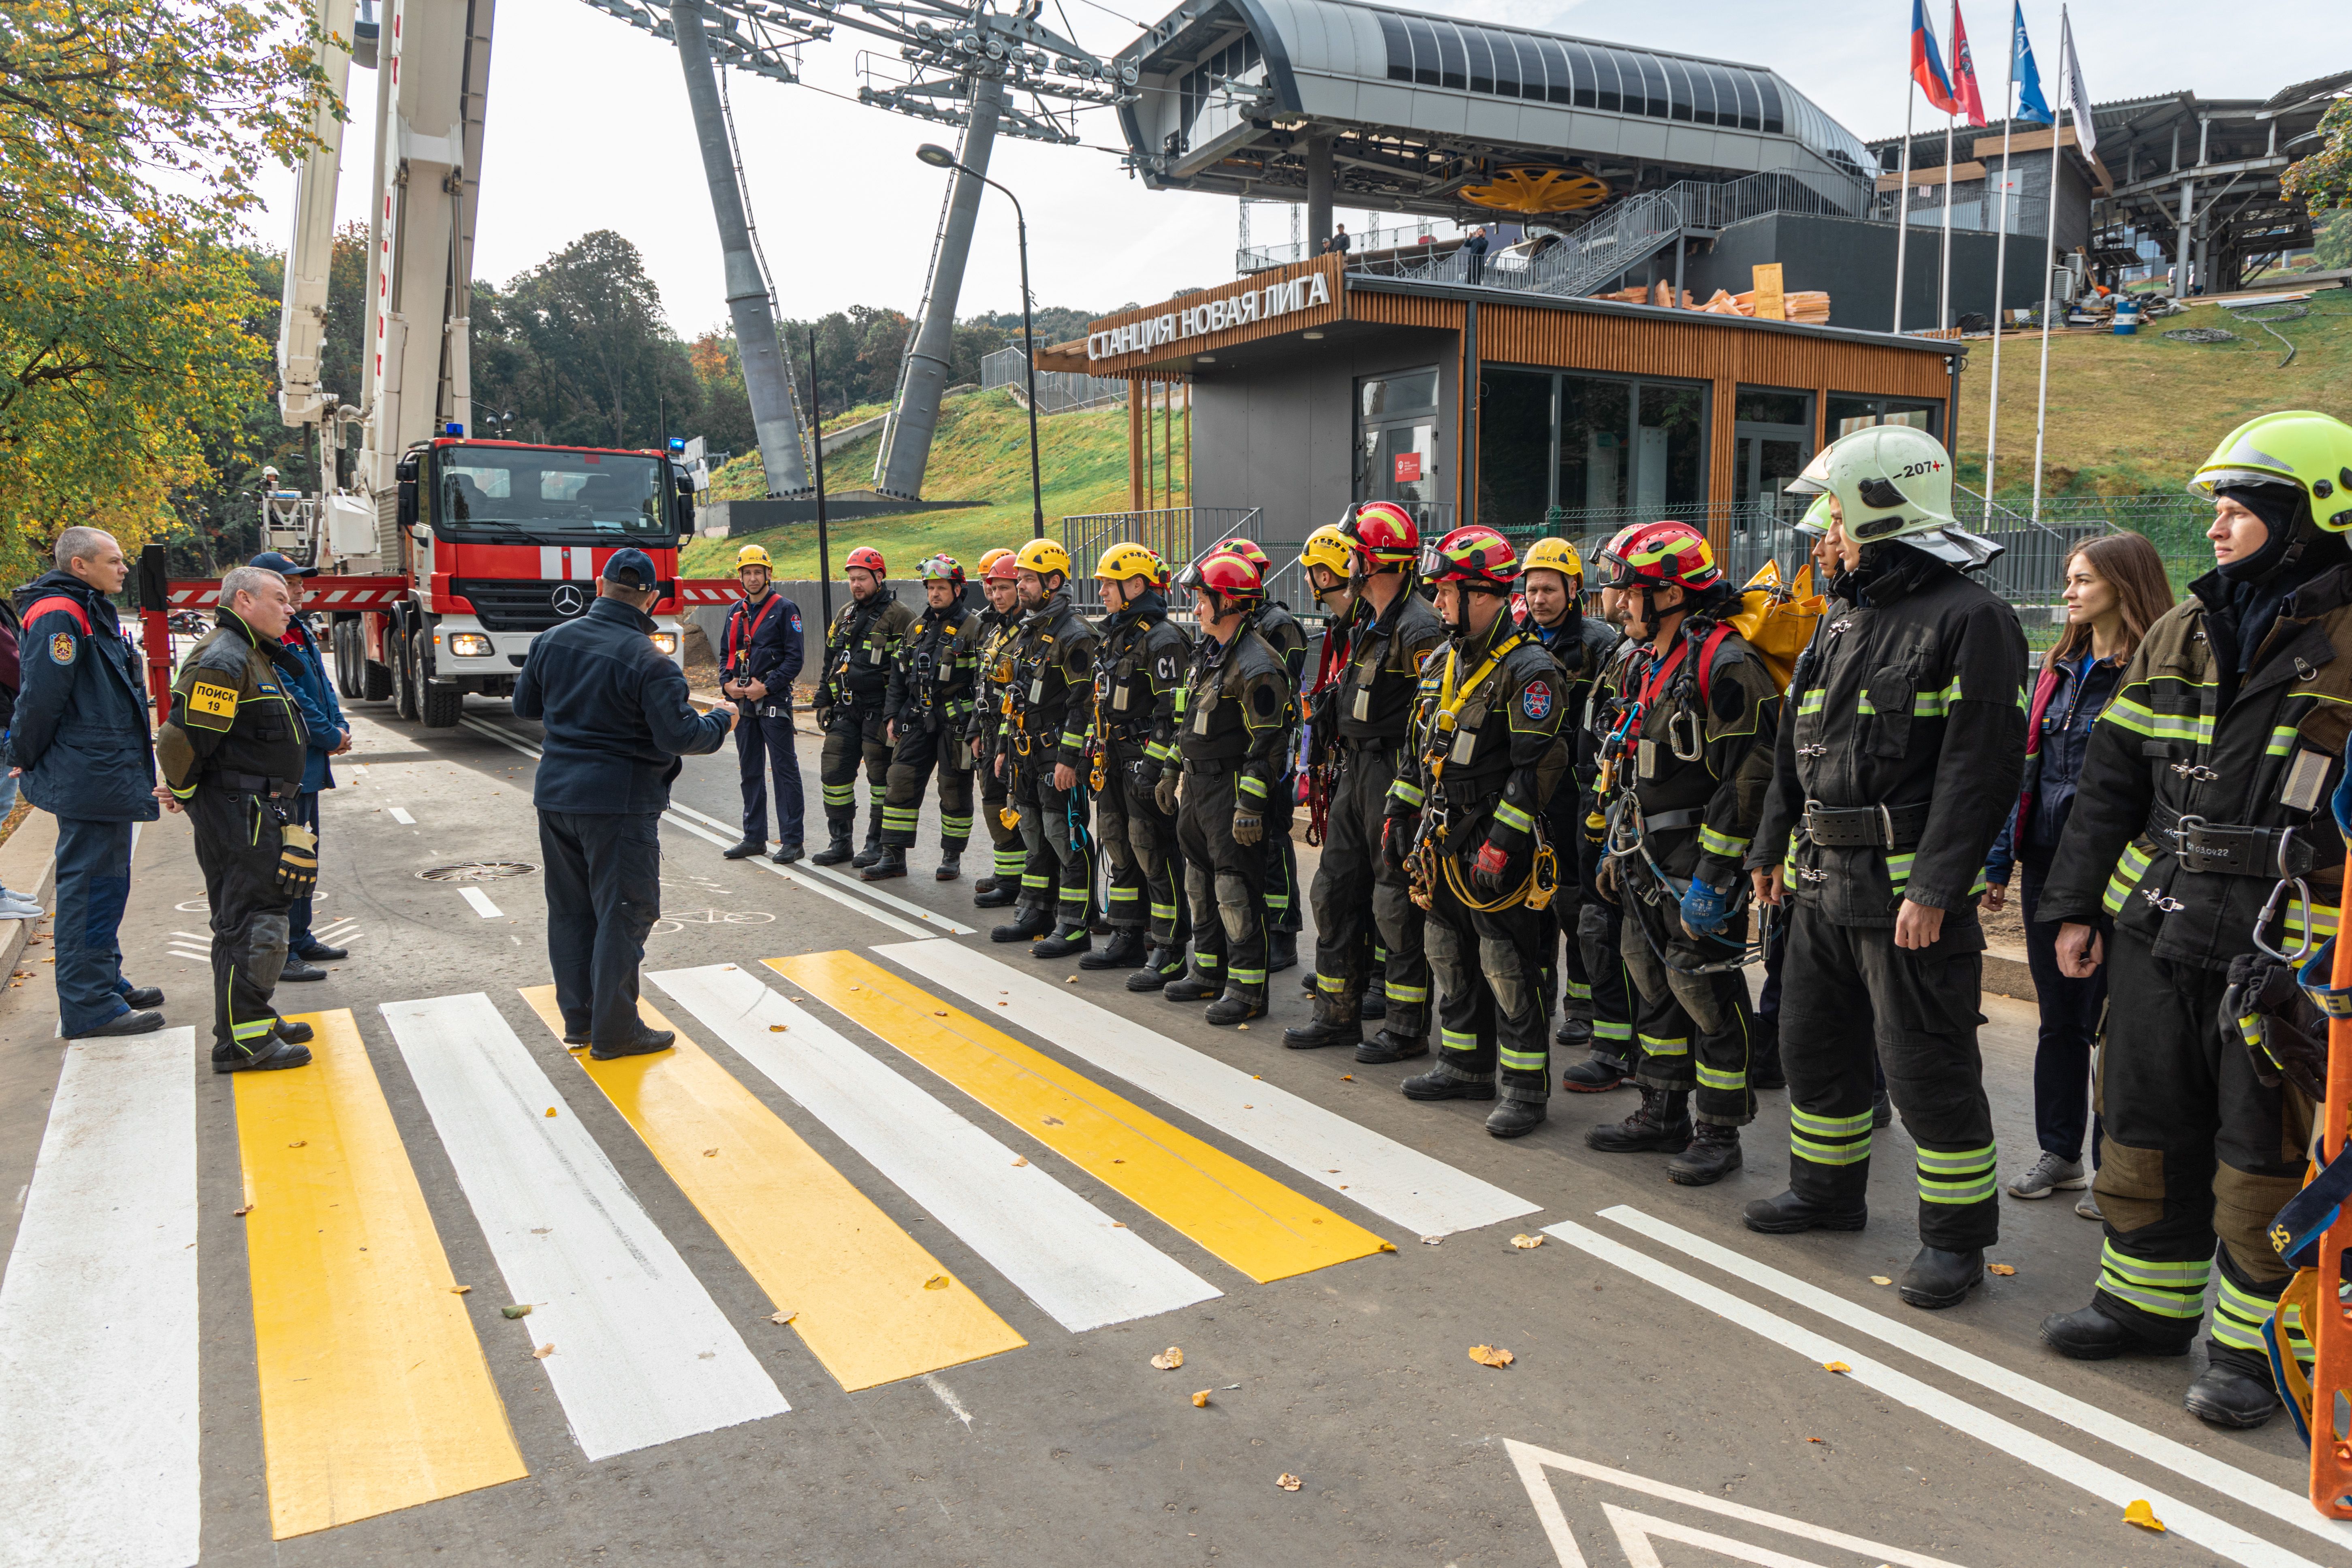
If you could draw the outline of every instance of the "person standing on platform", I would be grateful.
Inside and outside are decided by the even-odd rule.
[[[266,552],[249,563],[283,578],[293,612],[279,641],[300,663],[300,673],[289,680],[288,689],[300,709],[308,734],[305,763],[294,820],[317,838],[320,835],[320,791],[335,787],[330,759],[351,750],[352,733],[336,697],[327,658],[303,608],[308,579],[317,574],[317,568],[300,566],[278,552]],[[328,973],[317,965],[348,957],[347,950],[322,943],[312,934],[313,894],[307,892],[295,900],[289,911],[289,952],[280,982],[322,981]]]
[[[885,559],[877,550],[863,546],[851,550],[844,570],[853,596],[828,629],[824,663],[814,699],[814,719],[825,737],[819,773],[829,836],[828,847],[809,858],[815,866],[832,866],[846,860],[861,869],[880,858],[882,817],[891,752],[884,712],[892,666],[899,642],[916,617],[888,589]],[[856,781],[862,762],[866,775],[869,805],[867,837],[854,858],[849,844],[856,821]]]
[[[1265,899],[1269,920],[1266,969],[1270,974],[1287,971],[1297,964],[1297,938],[1303,929],[1305,890],[1299,885],[1296,843],[1292,834],[1296,789],[1286,756],[1285,776],[1278,781],[1266,817]],[[1286,605],[1271,599],[1270,593],[1251,616],[1251,626],[1283,659],[1293,693],[1305,689],[1307,638],[1304,628]],[[1271,558],[1255,540],[1235,536],[1213,548],[1240,554],[1251,563],[1263,583],[1269,583],[1275,573]]]
[[[771,858],[777,865],[796,863],[803,854],[804,793],[795,754],[791,697],[805,657],[803,621],[798,605],[772,588],[772,561],[762,546],[749,543],[739,549],[737,573],[744,596],[730,609],[722,637],[720,692],[734,703],[739,719],[735,729],[743,805],[742,840],[721,852],[730,860],[766,853],[770,779],[772,773],[778,847]]]
[[[974,709],[967,729],[980,786],[980,815],[992,838],[992,874],[974,882],[974,908],[1011,907],[1017,900],[1027,854],[1016,815],[1007,822],[1009,771],[1002,763],[1003,726],[1019,627],[1015,553],[1010,549],[995,548],[983,554],[978,567],[987,606],[966,623],[962,636],[969,644],[976,672]]]
[[[20,623],[20,687],[7,737],[10,762],[27,801],[56,817],[54,924],[60,1031],[68,1038],[147,1032],[163,1026],[161,990],[132,986],[122,973],[117,931],[129,898],[133,824],[159,818],[159,797],[177,811],[169,790],[156,784],[147,700],[139,657],[122,632],[111,595],[121,591],[130,567],[114,538],[97,528],[73,527],[60,532],[53,552],[55,568],[15,595]]]
[[[908,849],[916,842],[921,800],[934,771],[938,774],[942,856],[934,879],[947,882],[961,877],[961,855],[970,838],[972,806],[972,772],[965,731],[971,720],[975,658],[963,633],[976,614],[964,608],[965,573],[954,557],[937,553],[918,568],[928,604],[901,641],[885,705],[894,752],[884,810],[883,855],[862,873],[868,882],[906,876]]]
[[[994,942],[1033,941],[1032,956],[1055,959],[1091,950],[1094,859],[1087,816],[1085,745],[1092,723],[1093,678],[1097,632],[1073,606],[1067,588],[1072,563],[1065,547],[1050,539],[1033,539],[1016,555],[1016,581],[1024,614],[1016,644],[1005,750],[999,759],[1010,781],[1010,800],[1019,814],[1028,853],[1014,921],[992,931]]]
[[[1139,543],[1124,542],[1104,551],[1096,572],[1107,613],[1097,624],[1093,787],[1097,837],[1107,866],[1107,915],[1113,932],[1107,946],[1080,959],[1081,969],[1140,968],[1127,984],[1137,994],[1159,989],[1181,973],[1190,934],[1175,816],[1160,811],[1153,793],[1164,762],[1175,753],[1175,702],[1192,651],[1183,632],[1171,621],[1159,585],[1166,569],[1157,554]]]
[[[540,721],[545,732],[533,793],[545,868],[549,954],[567,1047],[585,1046],[597,1060],[667,1050],[675,1036],[644,1025],[637,1005],[645,940],[660,916],[660,821],[684,756],[716,752],[740,718],[733,703],[699,714],[691,704],[685,675],[649,640],[656,626],[646,612],[661,593],[656,568],[643,550],[624,547],[607,560],[588,613],[539,635],[516,681],[512,708],[519,718]]]
[[[1631,702],[1641,661],[1640,647],[1623,633],[1626,595],[1603,584],[1597,585],[1598,618],[1609,630],[1612,643],[1595,676],[1582,710],[1574,716],[1580,729],[1574,743],[1580,821],[1575,843],[1580,885],[1586,893],[1578,919],[1578,939],[1586,973],[1593,978],[1589,1054],[1560,1074],[1560,1088],[1572,1093],[1602,1093],[1632,1082],[1635,1058],[1633,990],[1626,976],[1622,949],[1625,916],[1620,906],[1598,892],[1598,876],[1605,854],[1606,826],[1601,809],[1600,753]],[[1631,525],[1615,537],[1626,538],[1640,525]]]

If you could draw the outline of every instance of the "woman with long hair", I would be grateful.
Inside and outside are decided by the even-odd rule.
[[[2025,778],[2017,809],[1988,858],[1985,910],[1997,911],[2004,903],[2013,864],[2021,869],[2021,910],[2040,1015],[2034,1079],[2038,1162],[2006,1188],[2017,1199],[2038,1199],[2090,1185],[2083,1158],[2089,1121],[2089,1064],[2107,997],[2105,968],[2084,980],[2063,976],[2056,960],[2057,924],[2036,921],[2038,900],[2071,810],[2093,727],[2117,689],[2121,675],[2145,633],[2175,602],[2162,560],[2153,544],[2137,533],[2114,533],[2089,540],[2074,549],[2065,565],[2065,628],[2041,665],[2030,702]],[[2101,1218],[2095,1198],[2087,1194],[2075,1206],[2085,1218]]]

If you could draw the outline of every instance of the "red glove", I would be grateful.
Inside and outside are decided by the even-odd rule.
[[[1490,841],[1483,846],[1473,864],[1473,884],[1483,899],[1491,900],[1501,896],[1507,890],[1503,879],[1512,858],[1507,852]]]
[[[1397,817],[1383,817],[1381,848],[1383,862],[1392,870],[1402,870],[1408,846],[1405,841],[1407,837]]]

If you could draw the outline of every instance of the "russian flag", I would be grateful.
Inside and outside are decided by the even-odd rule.
[[[1934,108],[1951,115],[1963,112],[1955,96],[1934,35],[1925,16],[1924,0],[1914,0],[1911,31],[1911,74]]]

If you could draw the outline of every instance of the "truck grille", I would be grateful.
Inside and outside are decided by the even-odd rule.
[[[498,579],[453,579],[450,585],[454,593],[471,603],[483,627],[492,631],[542,631],[578,616],[594,598],[595,584],[580,580]],[[555,595],[565,590],[567,606],[575,597],[577,608],[558,608]]]

